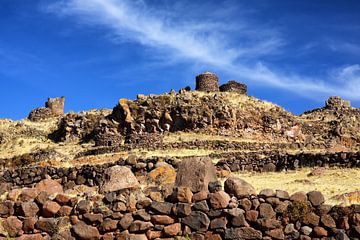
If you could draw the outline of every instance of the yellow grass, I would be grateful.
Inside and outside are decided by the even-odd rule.
[[[323,193],[328,204],[340,204],[341,202],[331,199],[333,196],[360,190],[359,177],[360,179],[360,169],[341,169],[335,168],[329,169],[325,169],[325,174],[322,176],[316,176],[308,177],[307,174],[311,171],[310,167],[296,171],[286,171],[271,173],[232,173],[235,175],[243,179],[251,184],[256,188],[257,192],[265,188],[286,190],[291,194],[300,191],[308,192],[313,190],[320,191]],[[360,203],[360,198],[357,198],[357,201],[351,203]]]

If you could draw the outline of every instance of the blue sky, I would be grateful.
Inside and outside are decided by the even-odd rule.
[[[312,1],[264,0],[250,1],[228,0],[65,0],[0,0],[0,118],[20,119],[26,117],[32,108],[42,106],[48,97],[66,96],[66,110],[78,111],[102,107],[113,108],[120,97],[134,99],[137,93],[161,93],[179,89],[188,85],[194,88],[194,76],[204,71],[212,71],[219,74],[221,84],[232,79],[247,83],[250,95],[273,102],[297,114],[316,107],[321,107],[328,96],[339,95],[352,101],[353,106],[360,106],[360,0],[318,0]]]

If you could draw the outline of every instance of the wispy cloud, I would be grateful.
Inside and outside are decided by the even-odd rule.
[[[360,45],[349,42],[344,42],[336,41],[338,42],[332,41],[328,41],[328,46],[332,51],[337,52],[349,54],[354,55],[360,55]]]
[[[360,93],[353,90],[349,83],[360,82],[357,76],[341,75],[335,76],[331,73],[324,81],[291,73],[285,73],[277,69],[271,69],[264,62],[260,61],[261,57],[276,53],[286,42],[280,37],[276,29],[261,27],[246,19],[241,20],[236,28],[231,22],[221,22],[208,16],[203,19],[199,18],[193,19],[189,17],[177,15],[176,11],[170,12],[166,9],[156,9],[149,6],[145,0],[66,0],[47,6],[47,11],[64,16],[75,16],[84,24],[106,26],[116,38],[129,41],[134,41],[145,46],[156,50],[172,59],[176,59],[180,61],[190,61],[207,65],[237,77],[258,83],[285,89],[314,98],[323,95],[337,94],[356,99],[360,99]],[[201,16],[203,12],[216,11],[216,9],[198,9],[197,14]],[[340,83],[339,78],[346,82]]]

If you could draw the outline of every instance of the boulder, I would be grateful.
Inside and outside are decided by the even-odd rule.
[[[313,206],[320,206],[323,202],[324,204],[325,200],[324,197],[322,193],[318,191],[311,191],[310,193],[309,191],[307,195],[309,200]]]
[[[20,235],[22,231],[22,225],[23,225],[21,221],[16,217],[15,216],[11,216],[4,220],[1,225],[7,233],[9,237],[15,237]]]
[[[44,191],[48,193],[49,195],[53,195],[54,196],[60,193],[63,193],[63,189],[62,185],[58,182],[54,180],[50,179],[44,179],[35,185],[35,189],[39,191],[38,192]]]
[[[100,191],[104,193],[109,192],[117,191],[125,189],[132,189],[137,188],[139,187],[139,183],[138,181],[132,172],[128,167],[122,166],[115,166],[108,168],[105,172],[105,179],[106,179],[104,183],[101,187]]]
[[[188,216],[182,219],[182,223],[188,226],[192,229],[196,231],[205,231],[208,229],[210,222],[210,221],[207,215],[199,211],[194,211]]]
[[[206,157],[196,157],[192,158],[187,158],[183,160],[179,165],[175,183],[176,187],[189,187],[192,192],[194,193],[202,191],[207,191],[209,182],[213,182],[217,181],[216,169],[212,162],[210,158]],[[191,169],[191,171],[188,170]]]
[[[95,227],[90,226],[81,221],[80,220],[77,224],[72,227],[73,230],[78,239],[85,240],[93,240],[100,239],[100,234],[97,228]]]
[[[224,184],[224,188],[227,193],[236,197],[239,198],[245,197],[251,195],[256,195],[256,193],[255,188],[244,180],[239,178],[233,177],[231,177],[227,179]]]
[[[262,235],[261,231],[259,231],[253,228],[249,227],[241,227],[239,228],[229,228],[225,230],[225,239],[248,239],[262,239]]]

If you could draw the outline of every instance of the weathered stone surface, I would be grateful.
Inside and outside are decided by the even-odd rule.
[[[58,182],[54,180],[50,179],[44,179],[35,185],[35,189],[39,192],[44,191],[48,193],[49,195],[53,195],[54,196],[60,193],[63,193],[63,189],[62,185]]]
[[[191,203],[192,201],[193,193],[192,193],[190,188],[186,187],[178,187],[175,192],[177,201],[180,202],[187,203]]]
[[[22,225],[23,225],[21,221],[16,217],[14,216],[12,216],[7,218],[2,222],[2,226],[7,233],[10,237],[15,237],[21,235],[22,229]]]
[[[262,234],[261,232],[250,227],[241,227],[239,228],[230,228],[226,229],[225,234],[225,239],[233,240],[234,239],[262,239]]]
[[[39,211],[39,208],[35,202],[31,201],[27,202],[23,202],[21,205],[21,208],[23,213],[25,217],[35,217]]]
[[[110,192],[117,191],[125,189],[134,189],[139,187],[139,182],[129,168],[124,166],[114,166],[109,168],[104,172],[106,180],[104,184],[103,184],[101,188],[101,192]]]
[[[193,197],[193,202],[199,202],[205,200],[207,200],[209,196],[209,192],[207,191],[201,191],[199,192],[194,194]]]
[[[321,222],[325,227],[332,228],[336,228],[336,223],[333,218],[329,215],[324,215],[322,216],[321,217]]]
[[[260,191],[259,196],[267,198],[265,197],[274,197],[276,193],[275,192],[273,189],[264,189]]]
[[[226,192],[222,191],[217,191],[219,192],[211,193],[210,196],[210,203],[212,208],[215,209],[223,209],[227,207],[229,203],[230,199],[230,197]]]
[[[273,239],[277,239],[281,240],[285,239],[285,236],[283,230],[278,228],[279,229],[274,229],[267,231],[266,230],[266,234],[272,238]]]
[[[155,169],[154,169],[148,173],[148,181],[156,184],[159,186],[164,186],[170,184],[174,184],[176,179],[176,172],[174,168],[170,165],[165,163],[161,163],[163,164],[158,164]]]
[[[168,226],[165,226],[163,230],[163,231],[166,236],[170,236],[171,237],[176,236],[181,233],[181,224],[179,223],[175,223]]]
[[[108,232],[113,231],[117,229],[117,225],[118,221],[117,220],[109,219],[111,218],[106,218],[100,225],[99,230],[100,228],[100,231],[104,232]]]
[[[313,231],[315,236],[320,237],[324,237],[328,236],[328,232],[322,227],[317,226],[315,227],[314,227]]]
[[[217,78],[216,74],[209,72],[205,72],[201,74],[200,73],[197,77],[196,75],[196,90],[199,91],[211,92],[215,92],[219,91],[218,80],[218,76]]]
[[[126,214],[120,219],[119,224],[122,228],[122,229],[127,230],[130,226],[133,221],[133,218],[131,213],[128,213]]]
[[[60,210],[61,206],[57,203],[53,201],[48,201],[43,205],[42,212],[42,213],[44,217],[52,217]]]
[[[193,158],[187,158],[182,160],[178,167],[178,170],[176,178],[175,187],[189,187],[192,192],[195,193],[201,191],[207,191],[209,182],[213,182],[217,180],[216,170],[210,158],[206,157],[197,157]],[[191,171],[188,170],[191,169]]]
[[[231,195],[233,195],[239,198],[245,197],[251,195],[256,195],[256,193],[255,188],[248,183],[244,180],[243,180],[239,178],[231,177],[227,179],[224,184],[224,188],[227,193]]]
[[[40,217],[35,226],[36,228],[37,229],[38,229],[49,234],[49,235],[53,235],[57,233],[58,233],[59,229],[58,224],[57,226],[57,221],[53,218],[44,218]]]
[[[151,221],[153,224],[168,225],[173,224],[175,222],[173,218],[169,216],[165,215],[155,215],[151,216]]]
[[[129,231],[132,232],[144,232],[154,227],[154,225],[152,223],[148,222],[141,221],[139,220],[134,220],[136,221],[132,222],[129,228]]]
[[[276,197],[283,200],[285,199],[289,199],[289,195],[287,191],[280,190],[276,190]]]
[[[259,216],[262,218],[271,218],[275,217],[276,214],[271,205],[267,203],[262,203],[261,205],[260,203],[259,212]]]
[[[24,232],[28,233],[33,231],[35,227],[35,225],[38,219],[35,217],[26,217],[25,219],[24,217],[23,224],[23,228]]]
[[[307,194],[305,192],[301,191],[299,192],[297,192],[291,195],[290,198],[291,201],[304,202],[308,201],[307,200]]]
[[[160,214],[164,214],[169,215],[171,212],[173,205],[173,204],[166,202],[161,202],[153,201],[151,204],[150,208]]]
[[[8,200],[0,202],[0,217],[9,217],[9,216],[14,214],[14,203],[11,201]]]
[[[93,240],[100,239],[100,234],[97,228],[95,227],[90,226],[85,223],[81,221],[80,220],[77,224],[72,227],[73,230],[78,239],[85,240]]]
[[[226,229],[227,221],[226,217],[218,217],[220,218],[216,218],[212,220],[211,219],[210,225],[210,229]]]
[[[309,213],[308,213],[304,216],[302,221],[305,225],[318,226],[319,224],[320,217],[315,214],[316,213],[311,212]]]
[[[236,227],[246,227],[244,226],[248,227],[250,225],[246,222],[245,217],[243,213],[241,213],[239,214],[238,215],[233,217],[231,221],[231,224]]]
[[[87,200],[81,200],[81,202],[80,200],[76,206],[76,209],[78,212],[83,214],[86,213],[90,212],[92,209],[93,203],[91,201]]]
[[[201,231],[203,232],[207,230],[209,226],[210,222],[210,221],[207,215],[202,212],[198,211],[194,211],[188,216],[182,219],[182,223],[188,226],[192,229],[196,231]]]
[[[322,204],[323,202],[324,204],[325,199],[321,192],[317,191],[312,191],[307,194],[309,200],[313,206],[318,206]]]
[[[183,203],[178,203],[174,209],[174,214],[179,217],[184,217],[190,215],[192,210],[191,209],[191,204]]]

